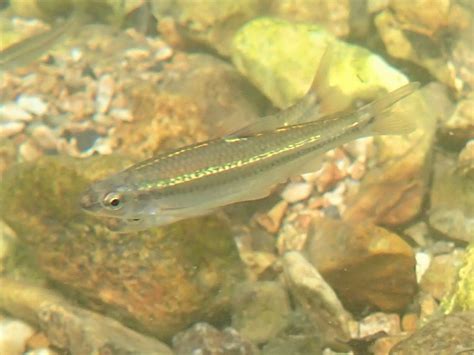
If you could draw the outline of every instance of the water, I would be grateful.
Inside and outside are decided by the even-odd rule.
[[[80,25],[59,41],[49,40],[40,50],[27,45],[0,75],[0,219],[0,353],[21,353],[46,346],[51,351],[85,354],[105,348],[112,352],[191,354],[198,349],[214,354],[329,354],[333,352],[382,354],[387,343],[394,344],[405,334],[421,337],[425,353],[470,351],[474,343],[461,329],[472,326],[472,244],[474,233],[474,153],[473,82],[473,8],[467,1],[452,1],[451,7],[393,0],[389,4],[352,1],[306,1],[238,2],[120,2],[84,3]],[[355,108],[410,81],[421,81],[421,91],[395,108],[418,122],[418,129],[409,135],[366,138],[351,142],[326,154],[313,171],[276,187],[270,197],[225,208],[214,214],[140,232],[120,234],[109,231],[106,220],[87,215],[79,208],[79,196],[89,183],[163,151],[221,136],[295,102],[306,92],[318,61],[328,44],[337,55],[320,80],[320,115]],[[28,13],[13,0],[0,13],[3,46],[60,28],[70,16],[70,7],[42,1],[36,13]],[[454,317],[429,326],[445,328],[439,338],[416,329],[447,312]],[[12,320],[29,323],[30,330],[22,332],[12,330]],[[13,335],[21,344],[15,349],[3,340]],[[410,350],[410,339],[398,345],[399,353]],[[48,341],[25,341],[35,332]]]

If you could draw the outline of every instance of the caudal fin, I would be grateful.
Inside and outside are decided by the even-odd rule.
[[[415,92],[419,87],[419,83],[415,82],[403,86],[389,93],[383,97],[363,107],[359,110],[359,114],[364,115],[368,115],[368,117],[374,117],[373,124],[370,126],[372,134],[384,135],[407,134],[412,132],[417,128],[416,121],[416,117],[413,117],[408,111],[403,109],[396,110],[392,108],[394,104]]]

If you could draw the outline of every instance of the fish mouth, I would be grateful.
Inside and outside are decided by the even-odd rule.
[[[101,209],[101,205],[99,201],[99,196],[97,192],[91,189],[87,189],[89,190],[84,191],[81,196],[79,202],[80,207],[85,211],[91,213],[98,213]]]

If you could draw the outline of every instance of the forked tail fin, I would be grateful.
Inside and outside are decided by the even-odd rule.
[[[371,131],[370,134],[385,135],[408,134],[417,129],[416,118],[411,116],[407,110],[395,110],[392,108],[394,104],[415,92],[419,87],[419,83],[415,82],[412,82],[401,87],[391,92],[358,110],[357,114],[375,118],[370,126]]]

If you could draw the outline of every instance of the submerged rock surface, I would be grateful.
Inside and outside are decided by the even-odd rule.
[[[14,166],[3,176],[0,191],[1,215],[31,251],[39,267],[53,280],[63,286],[63,290],[72,294],[82,302],[94,308],[110,314],[129,325],[164,338],[168,337],[198,319],[211,319],[225,314],[233,284],[240,279],[242,270],[236,249],[225,224],[211,218],[196,219],[164,229],[154,229],[137,233],[118,234],[108,231],[101,221],[85,215],[78,207],[78,196],[91,179],[95,179],[128,165],[126,159],[115,157],[100,157],[79,161],[66,158],[52,157]]]
[[[313,231],[308,237],[308,252],[310,261],[314,264],[322,275],[334,289],[343,303],[348,309],[357,311],[367,307],[373,307],[386,311],[395,311],[400,310],[407,306],[412,300],[416,290],[415,259],[413,251],[408,244],[395,234],[387,230],[367,223],[352,225],[339,221],[327,219],[316,219],[313,223]]]

